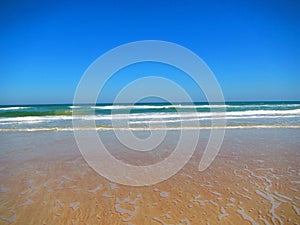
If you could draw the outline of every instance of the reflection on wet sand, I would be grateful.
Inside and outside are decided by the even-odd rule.
[[[252,143],[242,147],[232,143],[232,139],[224,146],[214,162],[206,171],[199,173],[197,168],[202,151],[197,151],[187,165],[178,173],[170,179],[153,186],[141,187],[131,187],[113,183],[99,175],[91,169],[78,152],[61,157],[54,156],[50,159],[38,157],[34,157],[30,159],[14,161],[11,153],[1,158],[0,213],[0,224],[128,224],[160,224],[164,225],[179,224],[300,224],[300,152],[297,146],[293,148],[285,144],[261,148],[264,144]],[[250,150],[245,152],[245,148]]]

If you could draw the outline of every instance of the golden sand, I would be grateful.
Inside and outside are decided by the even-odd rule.
[[[0,217],[0,224],[75,224],[127,224],[161,224],[165,225],[170,224],[300,224],[300,175],[299,154],[295,152],[256,153],[234,152],[227,150],[222,150],[210,167],[202,173],[197,170],[201,153],[196,153],[188,164],[173,177],[156,185],[147,187],[130,187],[112,183],[92,170],[79,154],[60,159],[37,158],[17,163],[1,160],[1,178],[0,194],[1,198]]]

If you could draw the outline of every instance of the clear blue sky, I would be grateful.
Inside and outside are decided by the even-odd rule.
[[[114,47],[129,42],[149,39],[170,41],[185,46],[200,56],[208,65],[216,76],[222,88],[226,100],[300,100],[300,1],[285,0],[223,1],[169,1],[155,0],[123,1],[119,0],[91,2],[79,1],[29,1],[5,0],[0,2],[0,104],[63,103],[71,103],[78,82],[86,69],[97,57]],[[192,97],[197,100],[197,93],[187,80],[174,79],[184,85],[191,91]],[[117,90],[118,85],[111,84],[111,88]],[[111,96],[107,93],[106,100],[110,101]]]

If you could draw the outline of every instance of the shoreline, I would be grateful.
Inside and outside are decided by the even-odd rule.
[[[40,132],[33,135],[29,132],[2,132],[0,151],[1,156],[0,165],[1,181],[0,194],[1,198],[0,219],[3,224],[117,224],[224,224],[270,224],[277,223],[292,224],[299,223],[300,195],[300,150],[299,129],[233,129],[227,131],[221,150],[209,168],[203,172],[198,172],[198,166],[209,132],[203,130],[199,145],[189,162],[178,173],[167,180],[149,187],[132,187],[113,183],[105,178],[100,176],[85,162],[75,144],[75,139],[71,132]],[[111,131],[103,131],[103,137],[110,148],[116,148],[111,152],[121,158],[127,156],[119,145],[112,142]],[[142,157],[127,160],[143,162]],[[174,141],[175,130],[167,141]],[[31,219],[25,215],[34,215]]]
[[[159,127],[155,128],[149,127],[131,127],[127,128],[119,127],[107,127],[85,128],[71,128],[73,127],[67,128],[34,128],[12,129],[0,129],[0,133],[3,132],[45,132],[49,131],[49,132],[53,131],[58,132],[64,132],[83,131],[111,131],[115,130],[130,131],[146,131],[165,130],[169,131],[188,130],[208,130],[221,129],[225,130],[236,129],[300,129],[300,125],[251,125],[245,126],[241,125],[235,126],[229,125],[231,126],[226,126],[222,127],[218,126],[211,126],[189,127],[169,127],[165,128],[163,127],[159,128]]]

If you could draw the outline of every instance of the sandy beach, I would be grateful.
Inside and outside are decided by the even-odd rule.
[[[1,135],[1,149],[0,224],[133,224],[287,224],[300,224],[300,152],[299,129],[244,129],[227,131],[222,149],[210,167],[203,172],[198,172],[198,164],[204,147],[200,145],[187,165],[174,176],[164,182],[148,187],[131,187],[113,183],[97,174],[84,160],[76,146],[72,132],[48,132],[26,133],[12,132]]]
[[[0,221],[0,225],[284,225],[300,225],[300,30],[300,0],[208,1],[194,0],[80,1],[7,1],[0,1]]]

